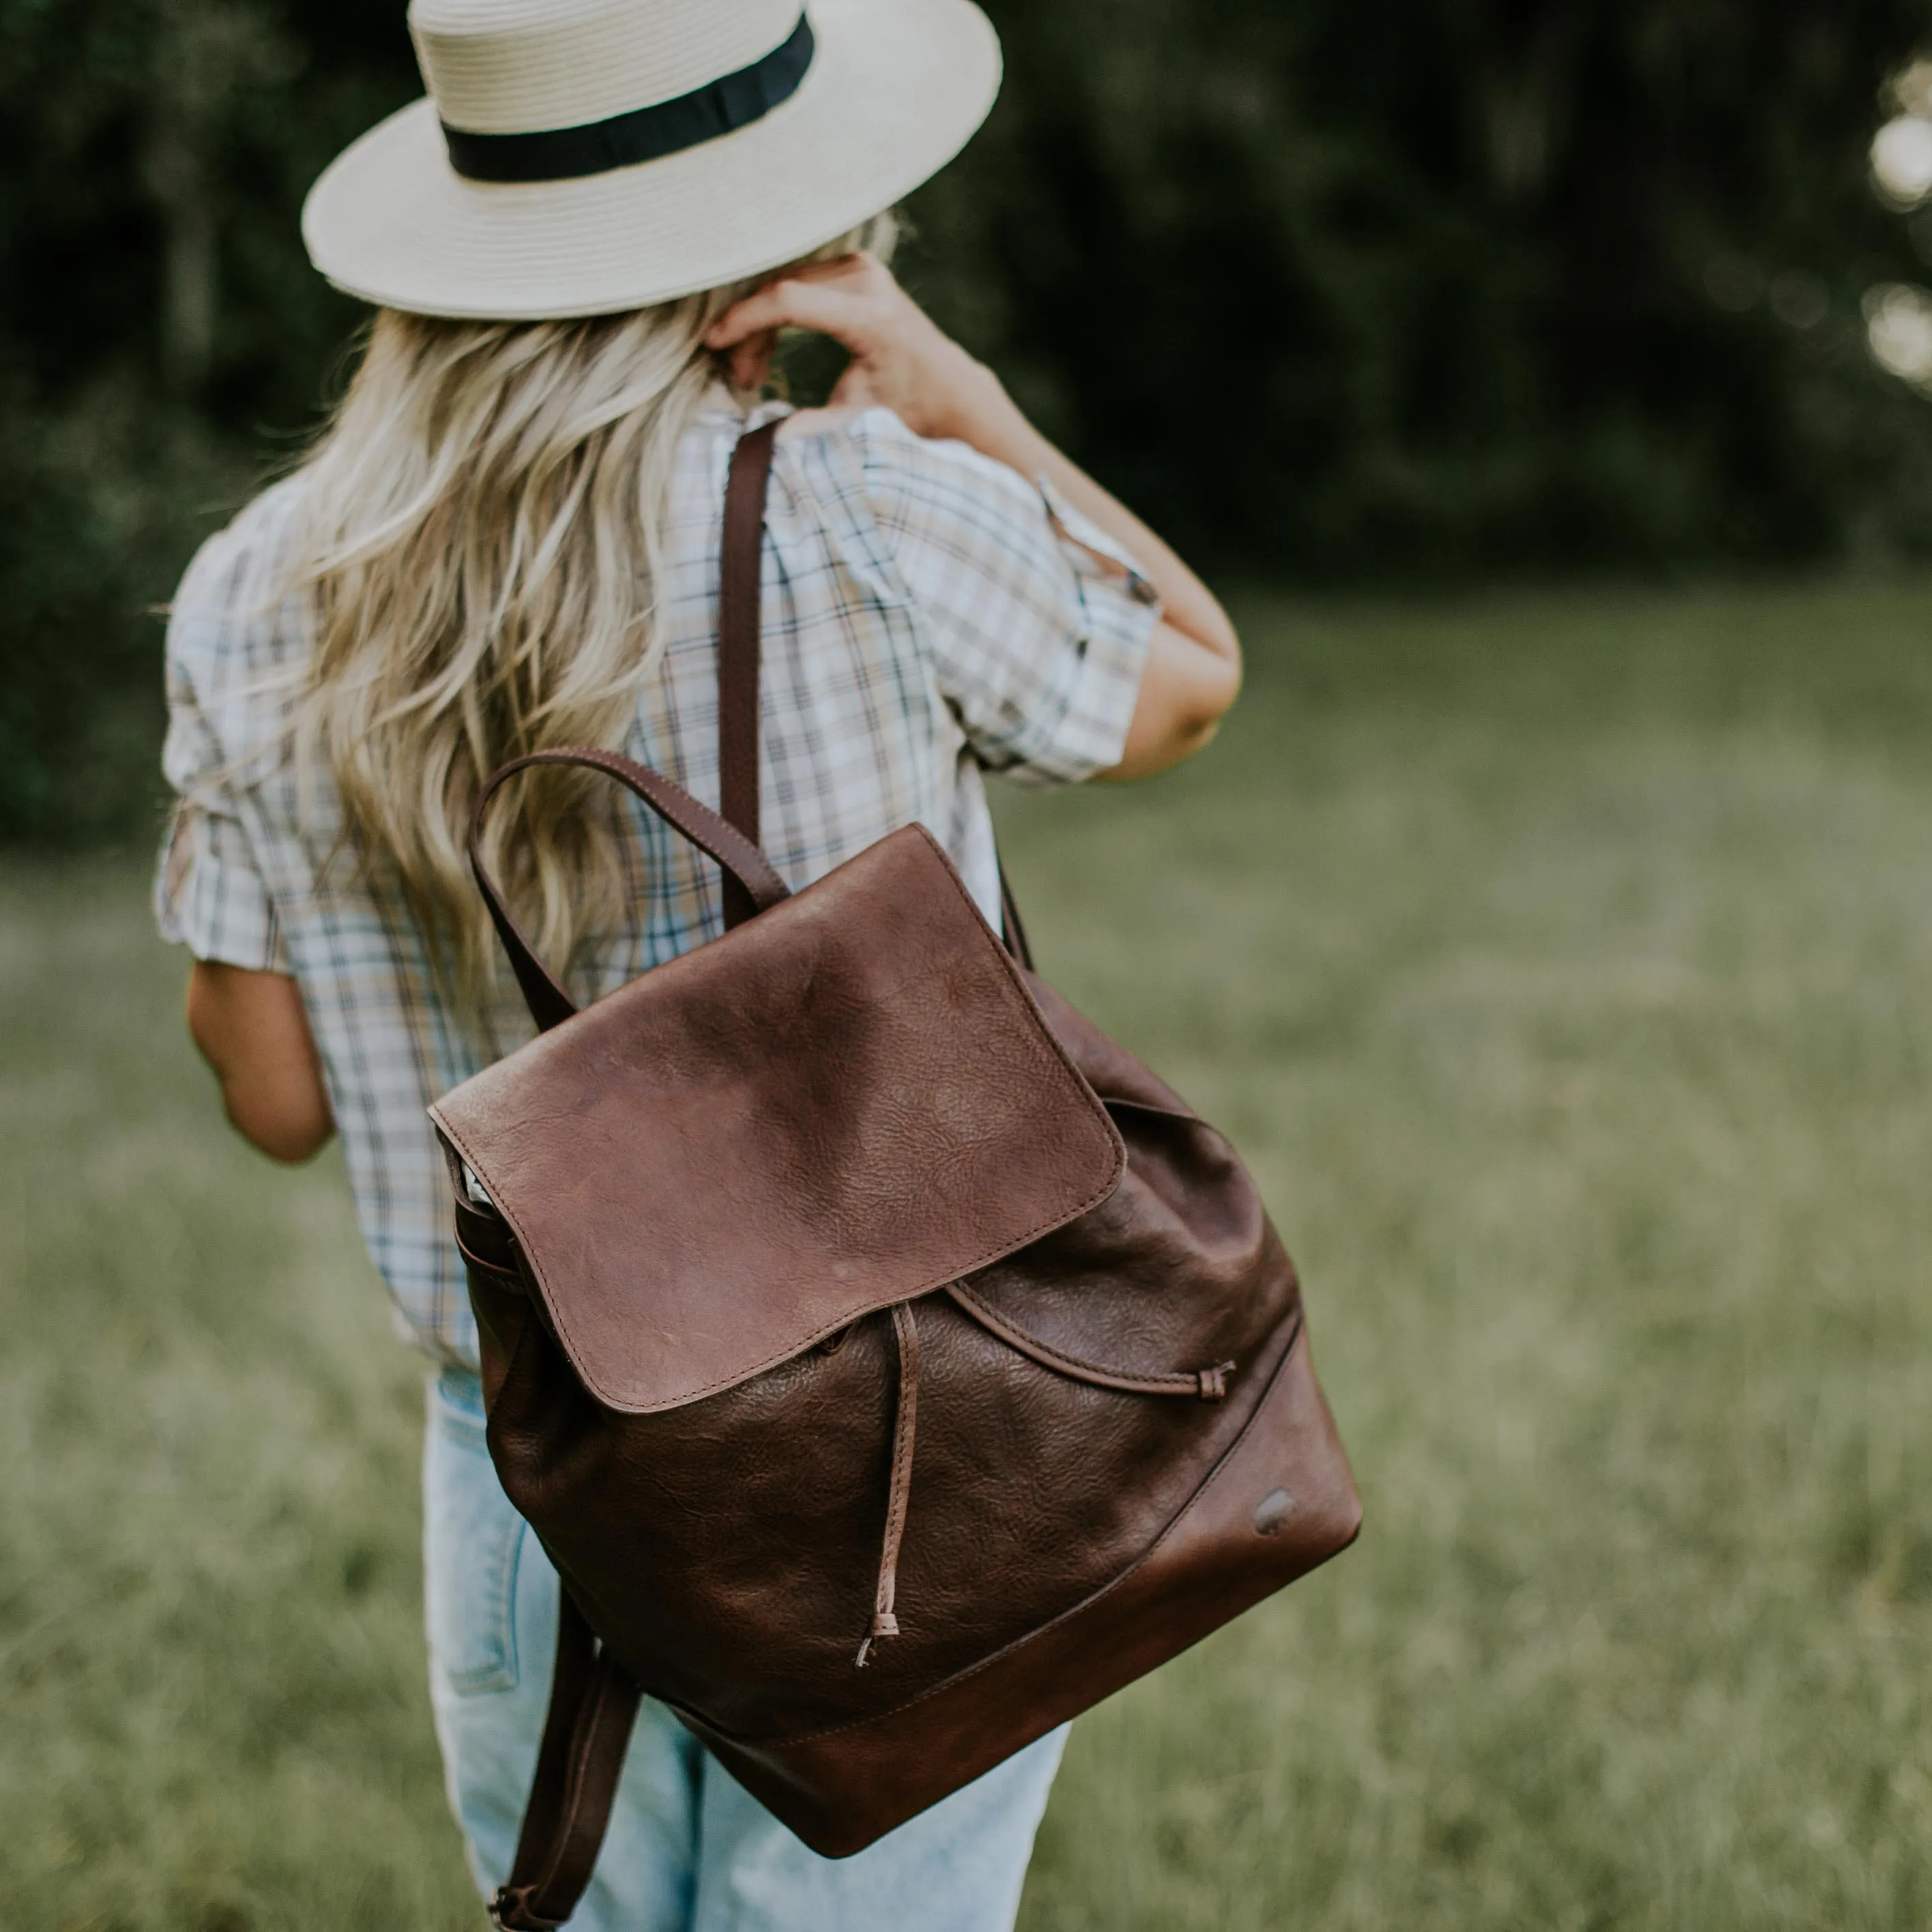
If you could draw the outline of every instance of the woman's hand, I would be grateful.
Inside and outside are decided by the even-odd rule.
[[[790,272],[738,303],[715,324],[706,339],[709,347],[726,356],[732,381],[740,389],[756,389],[764,380],[782,328],[798,328],[832,337],[848,350],[852,359],[830,400],[832,408],[886,407],[920,436],[964,440],[980,448],[982,438],[1025,425],[994,374],[944,334],[898,285],[890,271],[874,255],[861,254]]]
[[[1046,478],[1132,555],[1161,596],[1165,620],[1156,626],[1137,704],[1119,765],[1101,776],[1127,780],[1153,775],[1189,758],[1210,740],[1240,688],[1241,661],[1238,639],[1224,611],[1196,575],[1162,540],[1035,430],[992,371],[948,337],[911,301],[876,256],[860,254],[786,273],[735,305],[712,328],[706,344],[725,358],[734,385],[744,391],[763,386],[780,329],[794,328],[830,335],[850,351],[851,361],[830,400],[833,408],[889,407],[917,435],[962,441],[1030,478]]]

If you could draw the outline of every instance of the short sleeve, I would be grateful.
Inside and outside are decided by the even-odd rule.
[[[196,958],[260,970],[290,971],[274,906],[234,795],[232,761],[215,728],[214,696],[242,646],[236,580],[224,536],[206,544],[184,579],[170,620],[166,652],[168,726],[163,753],[163,771],[177,797],[157,866],[154,912],[164,939],[185,945]]]
[[[956,713],[974,753],[986,767],[1036,784],[1078,782],[1120,762],[1160,609],[1156,593],[1130,557],[1042,482],[1031,482],[961,443],[921,440],[889,412],[874,410],[855,422],[873,514],[932,644],[940,691]]]

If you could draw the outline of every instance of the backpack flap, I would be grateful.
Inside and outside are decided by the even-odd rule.
[[[734,1385],[794,1356],[868,1313],[939,1288],[1078,1217],[1114,1190],[1126,1158],[1118,1132],[1054,1039],[941,848],[917,826],[902,829],[717,940],[652,970],[452,1090],[430,1112],[446,1142],[476,1174],[510,1227],[558,1341],[589,1393],[611,1410],[639,1414],[676,1407]]]

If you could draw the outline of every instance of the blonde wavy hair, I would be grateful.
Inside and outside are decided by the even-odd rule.
[[[563,743],[620,748],[660,650],[652,621],[664,515],[679,443],[721,371],[704,338],[718,317],[768,276],[637,311],[582,320],[519,323],[455,321],[381,310],[339,409],[305,463],[298,545],[290,580],[313,608],[314,645],[295,728],[300,762],[326,761],[340,797],[344,844],[374,886],[399,893],[424,935],[438,974],[466,1005],[483,1003],[500,982],[492,933],[465,855],[468,822],[483,777],[508,758]],[[487,855],[544,957],[560,970],[621,917],[622,877],[610,786],[585,774],[544,770],[509,788],[488,826]],[[888,213],[806,258],[830,260],[862,248],[889,254],[897,226]]]

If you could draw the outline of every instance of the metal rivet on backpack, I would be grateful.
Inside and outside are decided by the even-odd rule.
[[[1297,1500],[1286,1490],[1278,1488],[1270,1493],[1256,1506],[1252,1519],[1257,1533],[1265,1537],[1277,1534],[1298,1507]]]

